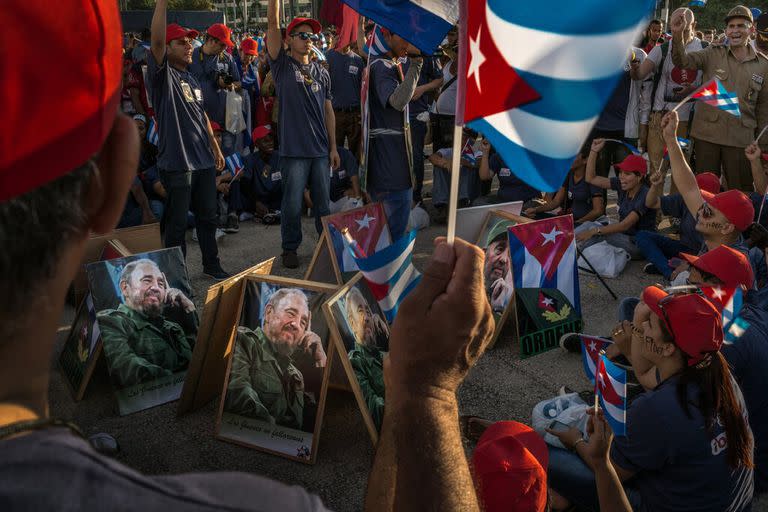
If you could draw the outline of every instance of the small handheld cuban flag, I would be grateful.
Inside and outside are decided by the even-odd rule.
[[[364,49],[371,57],[375,57],[383,55],[389,52],[390,48],[384,38],[380,25],[375,25],[374,29],[366,42]]]
[[[722,84],[717,78],[713,79],[700,87],[691,97],[693,99],[699,99],[705,103],[711,105],[727,112],[737,117],[740,117],[740,111],[738,101],[738,97],[736,93],[728,92]]]
[[[700,287],[705,296],[713,302],[722,313],[722,320],[725,344],[732,344],[742,336],[749,326],[749,322],[743,319],[740,315],[743,305],[743,291],[741,287],[732,287],[715,286],[713,287]]]
[[[147,132],[147,141],[154,145],[157,146],[159,145],[159,135],[155,118],[151,116],[150,120],[149,125]]]
[[[600,352],[606,349],[614,341],[604,338],[587,335],[579,335],[581,342],[581,346],[582,356],[585,373],[589,380],[594,384],[597,371],[597,367],[599,363]]]
[[[354,244],[347,245],[353,255],[356,263],[367,282],[371,291],[385,315],[389,323],[393,322],[400,304],[407,295],[419,282],[421,275],[414,267],[412,261],[412,256],[417,230],[412,230],[411,232],[389,246],[366,257],[359,247]]]
[[[240,154],[236,152],[229,156],[225,158],[226,167],[235,178],[243,171],[244,165]]]
[[[478,154],[474,151],[473,147],[475,142],[474,139],[468,138],[462,150],[461,158],[469,162],[470,164],[475,165],[477,162]]]
[[[627,372],[613,363],[602,353],[599,358],[598,369],[596,379],[596,393],[599,398],[599,403],[610,426],[616,436],[626,436],[627,380]]]

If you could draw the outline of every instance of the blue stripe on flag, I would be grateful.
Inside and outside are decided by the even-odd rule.
[[[402,237],[388,246],[365,258],[356,260],[361,271],[366,272],[370,272],[384,267],[397,259],[416,237],[416,231],[414,230],[407,235]]]
[[[420,281],[420,275],[419,275],[409,283],[401,293],[399,299],[396,303],[392,308],[387,310],[382,310],[389,324],[393,322],[396,316],[400,304],[405,297],[417,286]]]
[[[525,263],[525,257],[527,250],[523,243],[514,235],[508,231],[508,237],[509,249],[512,261],[511,261],[513,269],[522,269]],[[523,288],[522,271],[514,271],[513,275],[514,289]]]

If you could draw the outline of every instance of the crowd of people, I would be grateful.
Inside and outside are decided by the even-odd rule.
[[[266,32],[236,37],[225,24],[210,25],[203,34],[166,21],[167,0],[157,0],[150,30],[122,40],[116,2],[68,0],[64,10],[53,13],[42,0],[24,1],[28,13],[3,36],[20,41],[29,30],[45,28],[61,45],[45,82],[22,53],[9,53],[0,110],[21,142],[9,145],[0,165],[0,286],[9,292],[0,298],[0,497],[9,510],[60,508],[101,509],[129,503],[130,508],[254,508],[253,495],[261,496],[270,509],[325,510],[320,500],[306,491],[252,475],[226,473],[155,478],[142,475],[94,451],[74,425],[48,416],[49,362],[67,290],[78,269],[89,234],[160,220],[165,246],[186,248],[187,229],[200,246],[204,273],[218,280],[230,276],[219,263],[217,237],[238,232],[239,222],[254,219],[281,226],[283,266],[298,268],[302,215],[310,208],[319,233],[322,216],[373,201],[383,203],[393,240],[405,234],[412,210],[425,205],[424,166],[427,159],[434,167],[431,201],[434,221],[444,222],[448,206],[459,55],[455,27],[436,54],[426,55],[391,30],[361,23],[359,40],[335,45],[335,31],[303,16],[280,28],[279,0],[269,0]],[[380,435],[365,502],[369,509],[504,510],[749,510],[753,497],[768,490],[768,405],[761,381],[768,367],[768,224],[763,215],[767,178],[761,131],[768,123],[768,94],[761,92],[768,69],[768,18],[736,5],[724,19],[724,32],[698,28],[689,8],[672,12],[667,35],[661,21],[653,19],[629,53],[622,78],[559,191],[545,195],[523,182],[480,133],[462,131],[459,205],[521,200],[526,217],[573,214],[577,242],[583,249],[602,241],[648,263],[643,270],[666,281],[622,301],[608,356],[627,369],[636,389],[627,408],[627,436],[614,437],[601,408],[589,408],[587,435],[575,428],[548,430],[565,448],[548,447],[538,433],[518,422],[501,422],[473,430],[479,440],[469,466],[459,430],[457,389],[490,341],[495,325],[483,282],[483,253],[471,243],[438,239],[419,285],[405,299],[394,322],[383,368],[386,389]],[[737,340],[726,343],[722,306],[702,292],[702,287],[743,290],[742,325]],[[705,103],[677,105],[700,85],[716,77],[739,98],[739,118]],[[617,193],[618,220],[609,223],[607,190]],[[368,126],[364,127],[360,94],[366,68]],[[30,113],[12,106],[45,101],[45,107]],[[579,351],[579,337],[564,336],[562,347]],[[39,94],[53,80],[60,98]],[[658,232],[660,219],[670,220],[672,236]],[[88,21],[76,35],[69,28],[85,14]],[[101,42],[83,48],[81,36]],[[42,474],[49,487],[35,493]]]

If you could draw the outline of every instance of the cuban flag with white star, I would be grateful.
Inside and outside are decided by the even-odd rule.
[[[564,294],[579,315],[581,314],[579,285],[573,220],[572,215],[568,215],[519,224],[508,228],[510,258],[512,263],[515,288],[556,288]]]
[[[460,55],[466,56],[459,78],[459,90],[465,91],[465,106],[457,110],[458,118],[463,110],[463,123],[484,135],[512,168],[517,177],[538,190],[553,192],[560,188],[571,165],[611,96],[623,71],[629,49],[642,29],[655,4],[654,0],[624,0],[619,8],[612,8],[602,0],[552,0],[546,3],[505,0],[466,0],[466,12],[462,12],[462,20],[466,19],[466,33],[462,33]]]
[[[743,291],[741,287],[734,287],[714,286],[712,287],[701,287],[702,292],[710,299],[722,313],[722,321],[725,344],[732,344],[742,336],[749,326],[749,322],[739,316],[743,306]]]
[[[244,165],[241,157],[239,153],[236,152],[231,155],[225,158],[226,168],[229,170],[233,177],[233,179],[237,177],[244,169]]]
[[[357,264],[351,252],[345,249],[345,242],[341,232],[343,228],[347,228],[350,235],[357,243],[359,247],[366,255],[370,255],[390,245],[392,241],[382,203],[371,203],[365,206],[330,216],[326,218],[331,243],[333,247],[337,263],[341,272],[354,272],[358,270]]]
[[[597,371],[597,367],[599,363],[600,351],[604,350],[614,342],[611,340],[595,336],[585,335],[579,335],[581,342],[582,356],[585,373],[589,380],[594,384]]]
[[[600,355],[596,380],[596,392],[599,397],[599,403],[610,426],[616,436],[626,436],[627,383],[627,372],[610,361],[605,355]]]

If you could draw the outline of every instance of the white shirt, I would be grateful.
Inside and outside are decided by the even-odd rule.
[[[702,72],[695,70],[682,70],[673,65],[671,54],[673,41],[670,41],[656,93],[653,99],[653,111],[671,110],[680,101],[671,99],[676,95],[674,89],[682,87],[680,83],[686,81],[697,86],[701,84]],[[650,52],[647,58],[654,63],[654,74],[657,70],[662,56],[661,45],[658,45]],[[690,117],[692,102],[688,102],[677,110],[680,120],[687,121]],[[686,47],[686,53],[702,50],[701,41],[695,37]],[[649,77],[652,79],[653,74]]]

